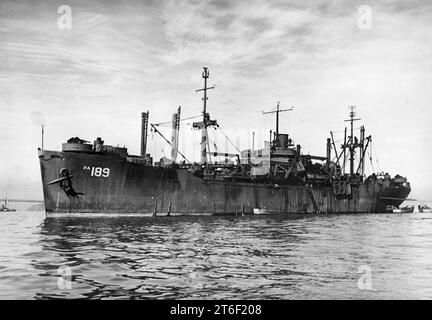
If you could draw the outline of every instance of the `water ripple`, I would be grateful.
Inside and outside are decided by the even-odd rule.
[[[89,219],[45,219],[42,213],[17,212],[0,215],[0,298],[19,299],[73,299],[80,298],[103,299],[307,299],[351,299],[432,298],[431,280],[432,276],[432,219],[425,214],[389,215],[352,215],[201,217]],[[372,290],[360,290],[358,284],[362,265],[371,268]],[[70,268],[71,275],[61,276],[65,267]]]

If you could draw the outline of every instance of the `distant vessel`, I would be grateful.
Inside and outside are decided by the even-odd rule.
[[[8,203],[8,199],[7,194],[5,198],[4,204],[2,204],[0,208],[0,212],[15,212],[16,210],[17,209],[9,208],[7,207]]]
[[[432,213],[432,208],[428,207],[430,206],[424,205],[418,205],[418,209],[420,213]]]
[[[202,75],[204,82],[203,97],[202,121],[193,123],[193,127],[201,131],[201,162],[191,163],[178,149],[178,142],[180,123],[180,109],[173,115],[171,140],[166,139],[155,124],[151,124],[153,131],[161,136],[172,148],[171,159],[164,158],[157,162],[146,152],[149,112],[142,113],[141,155],[129,155],[126,148],[105,145],[100,137],[92,144],[77,137],[69,139],[62,147],[62,152],[39,149],[38,153],[41,170],[46,216],[66,216],[78,213],[87,213],[155,215],[160,214],[262,214],[279,213],[283,214],[300,213],[385,213],[388,206],[398,207],[410,193],[411,188],[407,179],[399,175],[379,174],[365,175],[366,152],[372,140],[371,136],[365,137],[365,127],[360,127],[360,137],[354,135],[355,113],[352,107],[349,115],[350,133],[345,129],[344,141],[339,151],[332,136],[326,140],[326,156],[316,156],[303,153],[300,144],[295,145],[287,133],[279,133],[279,113],[291,109],[281,109],[278,102],[276,111],[264,112],[276,114],[276,127],[274,132],[270,131],[269,140],[264,142],[264,148],[259,150],[244,150],[237,153],[222,153],[216,149],[211,153],[207,128],[220,129],[216,120],[212,120],[207,110],[207,90],[215,88],[207,86],[208,68],[204,67]],[[179,154],[185,161],[175,161]]]

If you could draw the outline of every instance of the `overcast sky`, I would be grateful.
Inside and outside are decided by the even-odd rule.
[[[209,84],[217,86],[209,95],[208,109],[232,139],[245,148],[249,146],[252,130],[257,131],[255,146],[261,146],[269,130],[274,128],[274,117],[260,114],[262,110],[272,110],[279,99],[283,107],[294,106],[294,110],[281,116],[281,131],[286,132],[309,153],[325,155],[325,142],[331,129],[340,137],[348,114],[348,105],[355,105],[368,134],[373,134],[374,169],[407,176],[413,187],[412,197],[432,200],[432,173],[430,169],[432,129],[431,123],[432,81],[432,1],[230,1],[224,0],[196,1],[10,1],[0,0],[0,162],[0,197],[7,189],[11,197],[26,196],[42,199],[37,149],[40,145],[40,124],[46,125],[45,148],[60,151],[62,142],[75,135],[88,140],[101,136],[107,144],[127,146],[132,154],[139,153],[140,125],[140,111],[150,110],[150,122],[170,121],[172,112],[181,104],[183,117],[198,115],[202,107],[201,96],[194,91],[202,86],[201,70],[204,65],[210,68]],[[199,143],[198,134],[186,126],[182,128],[183,140],[180,145],[190,158],[199,159],[199,153],[191,148],[191,134],[196,135],[192,142]],[[72,29],[60,29],[58,7],[67,4],[72,10]],[[149,141],[149,150],[157,157],[163,156],[161,141],[155,137]],[[372,26],[362,24],[360,8],[363,4],[371,8]]]

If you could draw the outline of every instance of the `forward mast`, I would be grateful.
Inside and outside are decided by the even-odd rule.
[[[217,120],[211,120],[210,115],[207,111],[207,101],[208,99],[207,94],[207,90],[214,89],[216,86],[208,87],[207,84],[207,80],[210,74],[208,68],[209,67],[203,67],[202,77],[204,80],[204,88],[196,90],[196,92],[203,91],[203,99],[202,97],[203,103],[203,120],[200,122],[194,122],[193,127],[201,130],[201,163],[206,164],[211,162],[210,153],[206,150],[210,150],[209,146],[208,133],[207,128],[214,126],[218,127]]]

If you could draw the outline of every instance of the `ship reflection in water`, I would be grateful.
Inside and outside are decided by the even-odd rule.
[[[207,299],[343,299],[432,298],[431,278],[432,272],[432,233],[432,218],[422,213],[406,214],[331,215],[214,217],[104,218],[44,219],[43,213],[17,213],[1,216],[0,237],[2,244],[0,251],[0,297],[16,299],[79,298],[144,299],[148,298]],[[359,279],[370,269],[372,290],[359,286]]]

